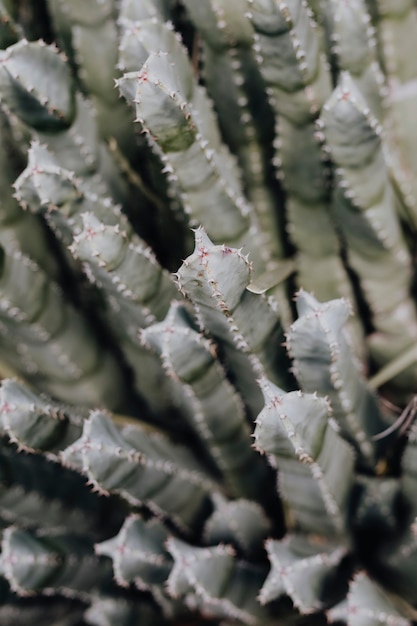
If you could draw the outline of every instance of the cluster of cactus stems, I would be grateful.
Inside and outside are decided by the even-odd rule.
[[[417,233],[417,64],[415,58],[417,7],[411,0],[0,0],[0,626],[40,623],[58,626],[279,625],[410,626],[417,623],[417,426],[413,424],[417,387],[417,325],[415,244]]]

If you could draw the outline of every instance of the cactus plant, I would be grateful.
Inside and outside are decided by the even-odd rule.
[[[415,112],[417,9],[413,1],[391,2],[387,0],[140,0],[0,0],[0,625],[33,623],[71,626],[196,625],[409,625],[417,623],[416,393],[417,370]]]

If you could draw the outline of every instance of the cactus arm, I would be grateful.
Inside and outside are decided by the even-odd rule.
[[[192,225],[203,225],[214,241],[238,246],[244,243],[253,253],[256,271],[261,273],[264,269],[262,260],[257,258],[259,231],[251,206],[244,196],[239,173],[235,160],[222,143],[212,108],[204,91],[196,84],[190,64],[177,41],[178,51],[175,55],[176,63],[173,69],[166,53],[151,52],[139,73],[126,73],[118,83],[122,95],[135,105],[137,117],[146,132],[161,151],[166,170],[178,187],[183,205],[191,220]]]
[[[328,179],[329,173],[321,137],[315,125],[315,120],[331,91],[330,75],[321,47],[319,30],[312,18],[312,13],[306,2],[298,0],[277,4],[260,0],[247,0],[255,33],[253,46],[260,70],[267,85],[271,105],[277,116],[274,163],[287,195],[286,212],[288,234],[297,251],[296,256],[298,273],[297,282],[300,287],[314,292],[319,299],[325,300],[337,297],[347,297],[353,300],[353,294],[347,274],[340,257],[340,244],[330,212],[330,201]],[[357,344],[361,345],[361,333],[358,327],[353,327],[352,332],[355,336]]]
[[[22,120],[30,126],[40,130],[56,129],[58,130],[68,128],[74,119],[75,111],[75,97],[74,88],[68,68],[64,60],[58,53],[55,47],[46,45],[41,42],[34,43],[21,40],[1,53],[2,61],[0,75],[0,99],[3,105],[13,113],[17,113]]]
[[[265,166],[267,157],[265,148],[266,140],[273,127],[273,116],[267,102],[266,95],[261,99],[265,87],[251,49],[253,30],[245,11],[246,7],[243,2],[211,2],[203,5],[187,1],[185,5],[194,24],[203,37],[203,72],[209,95],[213,98],[223,135],[226,141],[238,158],[244,177],[246,193],[258,215],[258,221],[265,243],[265,254],[270,254],[270,260],[265,258],[267,265],[273,266],[273,260],[283,257],[283,245],[281,239],[283,225],[271,181],[265,175]],[[251,95],[255,91],[258,96],[255,104]],[[236,119],[242,122],[238,125],[234,124]]]
[[[164,375],[158,358],[141,343],[139,331],[165,316],[171,301],[179,296],[174,282],[169,274],[161,268],[148,246],[132,231],[127,222],[120,219],[119,223],[114,225],[105,224],[93,214],[88,212],[81,215],[82,230],[76,235],[70,248],[75,258],[82,261],[86,272],[91,281],[96,284],[104,298],[106,306],[104,313],[105,320],[114,331],[127,362],[133,371],[135,390],[143,397],[154,414],[155,419],[161,418],[172,406],[171,383]]]
[[[178,292],[170,275],[160,266],[150,248],[132,231],[127,222],[122,220],[116,225],[104,223],[92,212],[84,212],[81,216],[82,231],[74,239],[71,249],[74,255],[87,264],[96,281],[104,286],[109,292],[109,297],[120,300],[120,307],[122,298],[131,303],[132,311],[137,309],[137,317],[136,324],[146,326],[155,321],[163,319],[167,312],[171,301],[178,296]]]
[[[126,587],[133,583],[139,590],[150,592],[167,620],[185,612],[180,605],[169,597],[165,587],[165,583],[172,568],[173,562],[171,557],[164,547],[169,534],[166,528],[159,521],[153,520],[146,522],[136,515],[131,515],[125,521],[117,536],[95,546],[96,554],[110,557],[112,561],[115,581],[121,586]]]
[[[199,519],[208,504],[208,497],[211,492],[219,489],[185,447],[172,444],[166,439],[160,436],[153,436],[139,428],[126,428],[121,434],[106,415],[95,410],[85,423],[82,437],[61,454],[64,463],[86,475],[97,490],[103,493],[116,493],[129,502],[131,506],[138,507],[145,505],[155,513],[173,520],[176,525],[184,531],[189,530]]]
[[[100,497],[88,489],[83,478],[78,474],[67,470],[57,463],[51,463],[50,458],[55,458],[52,454],[36,455],[16,452],[13,448],[3,448],[0,455],[0,525],[16,524],[23,528],[43,527],[51,533],[58,532],[72,532],[75,527],[79,533],[100,542],[108,531],[108,526],[116,529],[123,512],[114,510],[115,501]]]
[[[265,582],[260,592],[259,599],[262,604],[268,603],[284,594],[290,596],[295,606],[302,614],[306,614],[321,610],[327,605],[338,599],[337,592],[341,595],[346,592],[347,584],[347,575],[342,570],[342,563],[346,555],[346,550],[337,544],[324,545],[307,536],[290,534],[281,541],[268,540],[266,544],[269,559],[271,563],[271,569]],[[327,595],[329,587],[336,596],[332,598]]]
[[[306,531],[331,536],[339,535],[343,536],[346,525],[350,494],[353,483],[354,454],[350,447],[328,423],[329,415],[329,406],[326,400],[317,396],[298,392],[284,393],[264,378],[262,384],[265,400],[265,406],[258,416],[254,435],[256,448],[269,455],[271,462],[279,468],[279,487],[281,495],[289,507],[292,524]]]
[[[400,614],[381,588],[368,578],[365,573],[360,572],[351,583],[347,601],[347,613],[348,615],[347,626],[382,626],[389,623],[395,626],[410,626],[411,622]]]
[[[4,111],[0,111],[0,143],[1,147],[0,154],[0,184],[2,191],[0,214],[0,243],[8,250],[20,250],[38,263],[53,279],[58,280],[61,274],[61,266],[54,252],[50,250],[51,235],[40,218],[22,210],[13,194],[12,185],[24,166],[24,157],[16,139],[14,130]]]
[[[81,213],[88,211],[93,212],[106,223],[115,224],[121,221],[123,227],[123,219],[120,213],[120,208],[105,194],[105,190],[96,187],[94,193],[91,186],[91,180],[78,178],[70,171],[61,167],[49,149],[37,142],[33,142],[29,150],[27,166],[15,182],[16,195],[21,205],[35,213],[41,213],[46,219],[58,238],[62,240],[65,245],[72,243],[73,231],[78,232],[82,224]]]
[[[33,452],[42,451],[53,453],[70,445],[81,435],[83,418],[86,414],[85,410],[78,413],[70,412],[63,406],[38,396],[16,381],[10,379],[2,380],[0,391],[0,429],[8,436],[10,440],[18,445],[20,449]]]
[[[384,76],[377,55],[376,33],[374,28],[364,0],[358,0],[348,3],[339,3],[335,0],[331,0],[327,3],[328,9],[327,13],[331,26],[331,37],[333,44],[332,51],[335,57],[338,71],[346,71],[350,73],[368,105],[376,118],[381,121],[384,113],[384,100],[387,95]]]
[[[124,103],[118,99],[117,94],[114,89],[114,79],[119,75],[115,69],[117,62],[118,38],[116,19],[116,11],[114,3],[109,1],[103,2],[92,0],[87,11],[83,3],[63,0],[58,0],[57,12],[59,19],[57,25],[66,40],[78,70],[78,77],[84,88],[90,92],[97,115],[98,124],[101,136],[106,140],[113,136],[129,160],[134,159],[136,150],[131,131],[131,116]]]
[[[208,545],[215,545],[219,543],[231,544],[238,549],[248,558],[259,555],[263,553],[263,544],[271,530],[271,523],[259,505],[255,502],[241,499],[228,501],[219,494],[213,494],[213,501],[216,509],[206,522],[204,529],[204,542]]]
[[[49,595],[59,593],[82,599],[88,599],[88,593],[101,585],[108,584],[111,579],[111,568],[110,561],[95,557],[92,543],[78,535],[57,534],[52,537],[44,537],[33,531],[10,527],[3,532],[2,545],[2,553],[0,559],[0,567],[12,590],[21,595],[37,593],[44,593]]]
[[[322,115],[324,130],[332,157],[337,169],[337,185],[335,193],[335,214],[347,245],[348,262],[357,274],[366,300],[371,310],[373,324],[377,332],[370,339],[369,343],[371,355],[377,363],[385,362],[395,357],[417,339],[417,321],[415,305],[410,298],[411,272],[411,261],[398,218],[394,211],[394,192],[389,179],[381,141],[380,130],[349,75],[342,74],[340,83],[324,108]],[[398,384],[408,384],[415,372],[415,368],[410,368],[395,379]],[[402,322],[397,323],[400,315]]]
[[[124,382],[120,368],[111,354],[105,347],[100,346],[98,340],[85,320],[63,296],[56,284],[51,281],[36,264],[20,253],[16,252],[3,256],[0,281],[2,327],[4,335],[0,340],[7,346],[11,336],[15,345],[16,359],[19,371],[30,380],[35,381],[43,391],[65,402],[72,403],[75,396],[80,404],[102,405],[122,408],[129,394]]]
[[[287,345],[290,355],[294,360],[294,372],[304,392],[317,393],[328,398],[332,408],[332,414],[339,426],[341,434],[352,444],[359,455],[358,463],[373,469],[386,441],[381,449],[371,438],[384,429],[386,424],[374,394],[367,387],[364,379],[361,375],[359,366],[344,333],[344,327],[351,310],[346,301],[337,300],[321,304],[312,296],[303,291],[299,291],[297,303],[299,317],[287,334]]]
[[[224,369],[214,356],[214,345],[192,329],[186,311],[175,302],[171,307],[165,320],[142,331],[142,337],[146,344],[154,348],[161,357],[165,372],[172,378],[180,383],[180,392],[184,397],[184,404],[189,407],[189,414],[192,425],[201,441],[205,446],[215,465],[220,471],[233,497],[244,497],[258,500],[260,496],[257,484],[266,482],[266,467],[252,448],[249,429],[241,400],[227,379]]]
[[[256,601],[256,597],[265,575],[263,569],[236,560],[232,549],[228,546],[221,545],[211,548],[196,548],[176,538],[170,538],[167,543],[167,549],[173,555],[174,565],[167,582],[168,590],[173,597],[183,597],[186,604],[197,606],[209,615],[236,620],[243,624],[254,626],[270,623],[270,617],[265,609]]]
[[[382,64],[386,78],[388,92],[386,100],[387,114],[385,120],[385,126],[392,159],[392,174],[400,189],[403,201],[407,208],[407,218],[415,229],[417,223],[416,178],[417,165],[414,148],[416,140],[413,124],[411,122],[416,106],[416,96],[415,83],[417,75],[411,49],[417,30],[417,17],[413,0],[406,0],[402,2],[375,0],[375,22]]]
[[[233,369],[235,363],[237,379],[236,384],[244,399],[251,396],[256,402],[251,405],[259,408],[258,394],[253,382],[251,390],[247,389],[245,380],[254,376],[249,372],[255,372],[259,375],[266,371],[271,378],[283,386],[290,384],[286,372],[285,357],[281,347],[283,334],[279,318],[273,303],[263,295],[250,293],[247,288],[250,282],[251,270],[248,259],[238,250],[223,246],[214,245],[202,229],[198,229],[195,234],[196,245],[193,253],[183,264],[177,274],[180,288],[191,299],[197,310],[202,321],[202,326],[207,328],[224,349],[229,366]]]

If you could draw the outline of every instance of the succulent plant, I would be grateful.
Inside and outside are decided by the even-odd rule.
[[[64,626],[313,625],[377,626],[417,624],[417,426],[417,332],[415,239],[417,226],[416,92],[417,68],[413,48],[417,30],[417,8],[413,0],[197,0],[0,0],[0,625],[37,623]]]

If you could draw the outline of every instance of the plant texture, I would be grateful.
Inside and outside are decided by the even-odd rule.
[[[414,48],[417,35],[417,6],[407,0],[0,0],[0,626],[35,624],[61,626],[197,626],[303,626],[411,626],[417,622],[417,380],[416,238],[417,234],[417,66]]]

